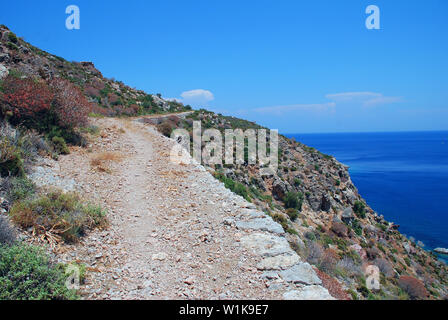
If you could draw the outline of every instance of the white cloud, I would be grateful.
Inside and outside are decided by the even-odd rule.
[[[164,100],[169,101],[181,103],[182,101],[181,99],[175,98],[164,98]]]
[[[391,97],[385,96],[381,93],[369,92],[343,92],[345,93],[327,94],[326,98],[336,102],[344,103],[360,103],[364,107],[370,107],[380,105],[395,103],[403,101],[401,97]]]
[[[298,111],[307,111],[320,112],[324,111],[333,110],[336,105],[336,102],[328,102],[330,103],[314,104],[301,104],[287,105],[279,106],[265,107],[253,109],[253,111],[261,113],[268,113],[272,114],[281,115],[287,112]]]
[[[290,112],[298,111],[320,113],[332,113],[336,112],[337,106],[343,106],[347,104],[354,106],[370,107],[402,102],[404,98],[400,97],[385,96],[381,93],[365,91],[366,92],[346,92],[326,95],[324,96],[332,102],[313,104],[300,104],[284,105],[268,107],[263,107],[252,109],[249,111],[260,113],[277,115],[279,116],[286,115]]]
[[[370,99],[368,100],[363,103],[363,106],[367,107],[379,105],[395,103],[398,103],[403,101],[402,97],[389,97],[381,96],[376,98]]]
[[[182,99],[181,101],[185,104],[189,104],[195,106],[206,106],[209,102],[214,100],[214,96],[213,93],[207,90],[201,89],[196,89],[194,90],[186,91],[181,94]]]
[[[349,101],[358,100],[369,99],[379,97],[383,95],[379,93],[369,92],[343,92],[345,93],[327,94],[325,97],[331,100],[336,101]]]

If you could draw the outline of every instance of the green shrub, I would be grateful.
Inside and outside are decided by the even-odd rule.
[[[291,191],[286,194],[284,200],[283,198],[284,205],[285,203],[285,208],[289,209],[290,208],[301,210],[303,201],[303,195],[299,192],[295,192]]]
[[[17,50],[19,49],[17,45],[11,42],[9,42],[8,41],[7,46],[10,50]]]
[[[6,193],[6,197],[9,202],[13,203],[16,201],[25,199],[31,196],[35,193],[35,187],[32,181],[25,177],[8,177],[3,180],[1,187]]]
[[[258,189],[254,187],[250,187],[249,190],[251,194],[255,197],[259,199],[262,199],[262,194]]]
[[[218,172],[214,174],[214,177],[223,182],[225,187],[235,193],[241,196],[247,200],[247,201],[251,201],[251,198],[249,197],[248,190],[246,186],[238,182],[236,182],[230,178],[228,178],[223,174],[219,172]]]
[[[64,139],[64,138],[58,136],[54,136],[52,139],[52,143],[57,154],[69,154],[70,152],[69,148],[68,148],[65,140]]]
[[[30,246],[23,244],[19,244],[11,246],[0,246],[0,300],[49,300],[76,299],[77,296],[75,292],[66,288],[64,273],[50,263],[48,258],[40,248]]]
[[[305,238],[311,241],[316,241],[317,239],[315,234],[314,233],[314,232],[309,231],[305,233]]]
[[[297,209],[293,208],[288,208],[286,211],[287,214],[291,220],[291,221],[295,221],[298,218],[299,214]]]
[[[275,221],[281,224],[287,224],[287,220],[282,214],[276,213],[272,216],[272,217],[274,221]]]
[[[355,290],[351,289],[349,289],[348,292],[351,296],[352,300],[359,300],[358,294],[357,294]]]
[[[9,32],[8,35],[9,42],[10,41],[14,43],[17,43],[18,42],[18,38],[17,37],[13,32]]]
[[[13,222],[24,228],[28,228],[32,227],[38,234],[43,234],[48,236],[48,233],[56,237],[60,237],[67,242],[72,242],[77,241],[79,237],[83,236],[87,229],[92,229],[96,227],[104,227],[107,225],[106,212],[102,210],[99,206],[89,205],[83,205],[80,198],[76,194],[70,193],[65,194],[60,191],[53,191],[37,199],[20,201],[15,203],[10,212]]]
[[[321,243],[325,246],[323,247],[327,247],[332,244],[333,244],[333,240],[330,236],[326,234],[322,234],[321,237]]]
[[[24,176],[25,173],[24,168],[24,162],[23,162],[20,150],[17,146],[14,145],[8,137],[3,137],[0,143],[0,176],[4,177],[12,175],[13,176]]]
[[[360,224],[359,220],[354,219],[352,222],[352,227],[355,233],[359,236],[361,236],[363,234],[363,230]]]
[[[366,216],[365,208],[365,204],[364,203],[360,201],[356,201],[354,205],[353,210],[358,217],[361,218],[365,218]]]
[[[248,201],[250,201],[251,200],[248,194],[247,188],[243,184],[236,182],[235,185],[235,187],[233,191],[237,194],[244,198]]]

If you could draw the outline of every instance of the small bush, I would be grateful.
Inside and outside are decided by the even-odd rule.
[[[56,136],[64,138],[66,142],[72,143],[78,145],[84,145],[86,140],[74,129],[86,125],[89,112],[92,111],[92,104],[88,102],[86,98],[80,89],[67,80],[61,79],[54,79],[48,84],[44,81],[31,78],[23,78],[18,74],[10,72],[3,82],[0,89],[0,113],[3,117],[7,117],[12,124],[19,124],[29,128],[35,129],[41,133],[45,133],[46,138],[50,141]]]
[[[331,231],[335,234],[340,237],[347,237],[348,233],[348,228],[342,223],[338,222],[334,222],[331,227]]]
[[[73,299],[77,298],[75,292],[67,289],[65,285],[65,277],[63,271],[52,265],[41,249],[23,244],[9,246],[0,246],[0,300],[50,300]]]
[[[8,34],[8,38],[10,42],[15,43],[19,42],[18,41],[18,38],[17,37],[13,32],[9,32]]]
[[[355,233],[359,236],[361,236],[363,234],[363,230],[361,225],[359,221],[360,220],[354,219],[352,222],[352,227]]]
[[[326,249],[319,264],[318,263],[318,268],[323,271],[330,274],[334,274],[335,268],[340,258],[336,251],[332,249]]]
[[[287,226],[287,220],[284,215],[283,215],[279,213],[275,213],[272,217],[274,221],[278,222],[279,224]]]
[[[104,227],[107,225],[106,214],[100,207],[89,205],[82,205],[79,197],[75,194],[65,194],[59,191],[54,191],[34,200],[26,200],[15,203],[10,212],[13,222],[24,228],[33,228],[38,234],[42,234],[51,242],[61,239],[68,242],[75,242],[80,237],[84,235],[86,230],[98,227]]]
[[[238,182],[236,182],[230,178],[227,178],[224,174],[220,173],[216,173],[214,176],[219,180],[224,183],[225,187],[235,193],[241,196],[247,200],[247,201],[251,201],[250,196],[249,198],[248,190],[246,186]]]
[[[0,173],[1,177],[12,176],[24,176],[25,173],[24,168],[24,162],[22,158],[20,150],[17,146],[13,145],[7,137],[3,137],[0,143]]]
[[[235,185],[235,187],[233,191],[237,194],[244,198],[248,201],[250,201],[250,197],[249,197],[247,188],[243,184],[236,182]]]
[[[3,176],[10,175],[16,175],[20,176],[23,175],[25,167],[31,164],[39,153],[47,154],[49,148],[44,139],[34,131],[27,130],[27,131],[20,130],[12,127],[8,122],[4,121],[0,123],[0,168]]]
[[[168,137],[172,136],[171,135],[172,130],[173,132],[173,126],[169,123],[171,122],[166,121],[158,125],[157,126],[157,130],[165,136]]]
[[[380,251],[375,247],[371,247],[373,248],[367,248],[366,251],[367,258],[372,261],[380,257]]]
[[[349,257],[344,257],[342,260],[338,261],[336,265],[336,269],[341,273],[347,276],[352,277],[357,276],[362,274],[362,271],[359,265],[357,265],[353,259]]]
[[[365,208],[365,204],[364,203],[360,201],[356,201],[354,205],[353,210],[358,217],[361,218],[365,218],[366,216]]]
[[[291,220],[291,221],[295,221],[298,217],[299,215],[298,210],[293,208],[290,208],[286,210],[287,215],[288,215]]]
[[[9,203],[13,203],[19,200],[23,200],[33,195],[35,191],[35,187],[32,181],[25,177],[9,177],[2,180],[0,188],[6,193],[6,197]]]
[[[56,78],[50,82],[50,87],[53,91],[54,97],[52,104],[53,111],[57,119],[57,123],[60,127],[73,129],[72,128],[83,126],[87,124],[87,116],[92,109],[91,102],[90,104],[80,89],[67,80],[59,78]]]
[[[310,241],[307,244],[307,261],[312,264],[315,265],[319,265],[320,262],[324,254],[324,250],[322,246],[316,242]]]
[[[301,210],[303,201],[303,195],[299,192],[293,192],[291,191],[286,194],[283,200],[284,204],[285,204],[285,208],[289,209],[290,208]]]
[[[417,300],[424,299],[428,298],[429,294],[424,285],[421,281],[413,277],[409,276],[401,276],[398,282],[399,287],[407,293],[411,299]]]
[[[56,153],[59,154],[63,154],[65,155],[70,153],[70,151],[64,139],[64,138],[56,136],[52,138],[52,143]]]
[[[9,74],[4,80],[1,87],[0,100],[2,103],[2,108],[1,110],[4,116],[9,112],[13,123],[24,123],[26,126],[34,128],[41,128],[43,123],[47,122],[48,114],[51,109],[51,103],[53,98],[53,94],[46,83],[42,81],[38,81],[30,78],[25,78],[23,79],[12,74]]]
[[[7,47],[12,50],[17,50],[19,49],[17,45],[12,42],[7,42]]]

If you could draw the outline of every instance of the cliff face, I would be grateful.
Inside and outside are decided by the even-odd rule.
[[[433,256],[402,235],[394,224],[387,221],[368,206],[352,183],[347,168],[335,159],[299,142],[279,136],[279,166],[277,172],[269,176],[262,176],[258,165],[213,166],[208,169],[228,188],[247,199],[282,225],[292,248],[304,259],[319,269],[321,278],[327,279],[326,283],[332,295],[343,297],[346,291],[354,298],[367,299],[386,298],[441,299],[448,294],[448,277],[447,268]],[[91,62],[70,62],[45,52],[18,38],[5,26],[0,26],[0,80],[10,72],[16,72],[45,79],[60,77],[67,79],[80,87],[91,102],[96,103],[92,113],[113,116],[189,111],[189,107],[127,86],[121,82],[105,78]],[[173,116],[164,119],[157,127],[168,136],[173,128],[185,128],[191,132],[193,120],[201,120],[202,128],[235,129],[262,128],[254,123],[231,117],[227,117],[203,110],[198,110],[184,118]],[[371,265],[379,267],[380,290],[369,290],[366,285],[366,268]]]

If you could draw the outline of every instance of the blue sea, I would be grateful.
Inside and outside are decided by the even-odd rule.
[[[429,250],[439,247],[448,248],[448,130],[437,132],[353,133],[319,134],[286,134],[287,137],[293,137],[297,140],[322,152],[333,156],[341,162],[349,166],[349,171],[353,181],[362,196],[372,208],[388,220],[399,224],[401,233],[421,241],[425,244],[425,249]],[[444,256],[443,260],[447,261],[448,257]]]

